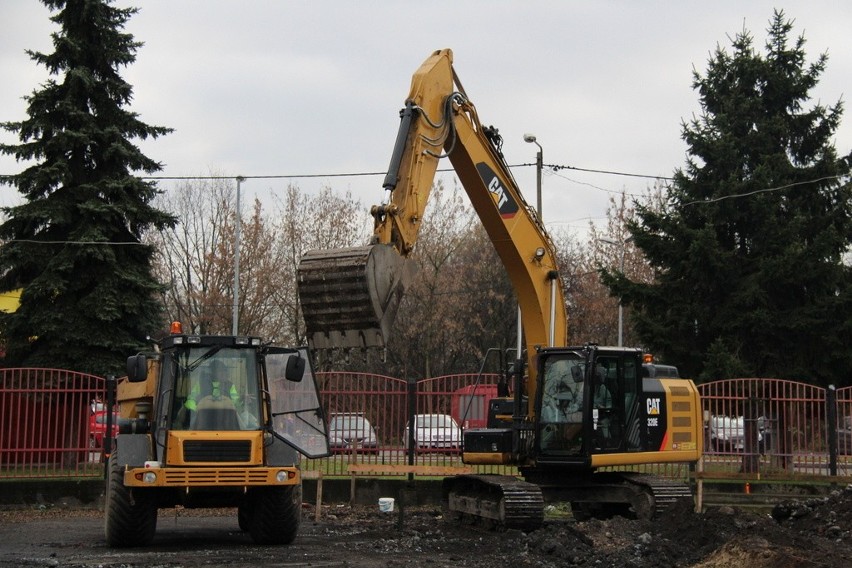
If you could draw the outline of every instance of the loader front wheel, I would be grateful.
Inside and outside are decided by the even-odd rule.
[[[295,539],[300,525],[302,493],[301,486],[287,486],[262,488],[255,490],[252,497],[251,516],[249,527],[250,534],[255,543],[259,544],[278,545],[289,544]]]
[[[107,480],[105,511],[105,537],[109,547],[131,547],[146,546],[152,542],[156,531],[157,517],[157,504],[152,490],[138,489],[131,489],[124,485],[124,468],[118,465],[118,452],[114,451],[108,461],[109,473]]]
[[[251,507],[251,501],[247,499],[239,504],[238,509],[238,526],[242,532],[248,532],[250,529],[252,516]]]

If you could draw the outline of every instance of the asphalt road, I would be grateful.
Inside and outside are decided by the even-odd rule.
[[[103,533],[103,521],[100,513],[92,511],[83,516],[55,517],[44,518],[34,514],[28,518],[4,519],[0,529],[0,566],[19,567],[37,566],[90,567],[138,567],[162,568],[208,566],[253,567],[260,566],[344,566],[348,560],[330,546],[324,528],[304,520],[297,540],[291,546],[267,547],[254,545],[248,534],[239,531],[235,516],[160,516],[154,544],[143,549],[111,549],[107,547]],[[363,564],[356,558],[352,558],[350,549],[348,557],[360,566],[370,566],[369,559]]]

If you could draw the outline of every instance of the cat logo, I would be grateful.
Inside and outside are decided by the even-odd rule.
[[[519,210],[518,204],[504,186],[500,179],[492,169],[484,162],[476,163],[476,168],[482,180],[490,194],[501,216],[505,219],[512,219]]]
[[[659,415],[660,411],[661,399],[659,398],[647,398],[647,415]]]
[[[506,196],[505,192],[498,178],[494,177],[491,181],[488,187],[489,192],[497,199],[497,205],[500,209],[508,200]]]

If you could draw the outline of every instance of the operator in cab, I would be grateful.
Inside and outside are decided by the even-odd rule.
[[[583,419],[584,377],[584,364],[580,359],[560,357],[552,357],[545,363],[541,413],[543,428],[541,443],[541,450],[578,450],[581,442],[579,435],[582,429]]]
[[[236,407],[240,401],[239,393],[234,385],[227,377],[227,373],[224,364],[219,361],[213,363],[209,372],[202,376],[201,380],[197,381],[193,384],[188,397],[185,403],[187,409],[194,412],[197,410],[198,404],[205,397],[210,396],[213,400],[217,401],[227,396]]]

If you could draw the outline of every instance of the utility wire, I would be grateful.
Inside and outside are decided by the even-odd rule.
[[[227,176],[140,176],[139,179],[165,181],[186,180],[229,180],[238,177],[245,179],[303,179],[353,177],[385,176],[387,172],[348,172],[344,173],[298,174]],[[577,167],[560,164],[544,164],[543,167],[547,168],[555,175],[570,182],[588,186],[603,192],[615,194],[621,194],[626,192],[607,189],[593,184],[572,179],[558,173],[561,169],[581,172],[668,181],[673,181],[673,177]],[[774,187],[762,189],[704,200],[698,200],[686,203],[682,206],[712,203],[728,199],[747,197],[760,193],[779,191],[798,186],[830,180],[840,180],[844,175],[835,175]],[[523,163],[508,166],[511,168],[537,166],[535,163]],[[0,175],[0,183],[9,184],[10,175]],[[437,171],[443,173],[455,173],[453,168],[437,169]],[[68,244],[96,244],[88,242],[68,242]],[[104,242],[100,244],[139,244],[137,243],[114,243]],[[627,193],[635,198],[641,194]],[[27,242],[25,241],[8,241],[12,242]],[[62,242],[54,242],[51,244],[59,244]]]
[[[329,177],[357,177],[386,176],[386,171],[379,172],[359,172],[337,173],[303,174],[257,175],[245,175],[239,176],[245,179],[307,179]],[[557,164],[544,164],[543,167],[550,168],[554,173],[562,169],[590,173],[594,173],[651,179],[672,180],[673,178],[663,176],[583,168]],[[141,176],[141,179],[156,180],[214,180],[233,179],[238,176]],[[519,164],[509,165],[509,168],[528,167],[536,167],[536,163],[523,163]],[[454,168],[443,168],[436,171],[443,173],[455,173]],[[1,178],[10,176],[0,176]]]
[[[829,180],[841,179],[843,175],[834,175],[806,181],[792,183],[776,187],[760,189],[740,194],[735,194],[708,199],[688,202],[683,204],[683,207],[698,204],[708,204],[722,201],[728,199],[744,197],[762,193],[778,191],[798,186],[811,184]]]

